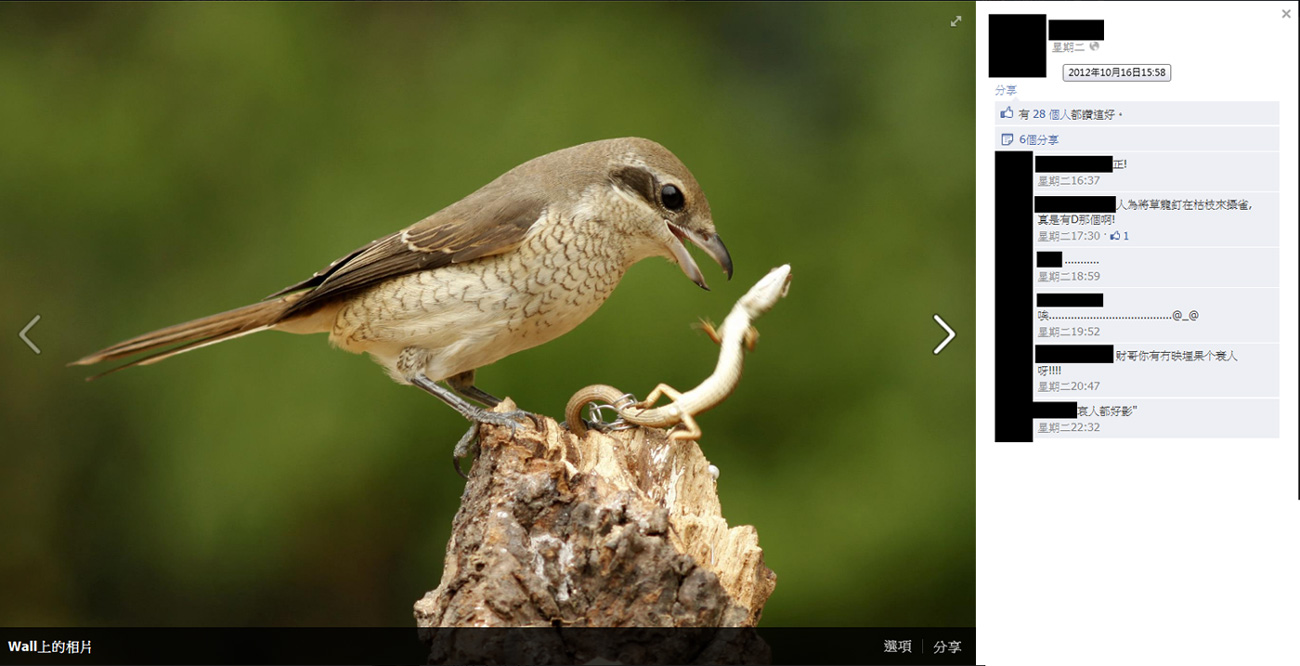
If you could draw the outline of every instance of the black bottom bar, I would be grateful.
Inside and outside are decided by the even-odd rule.
[[[1037,307],[1103,307],[1104,295],[1100,293],[1038,293],[1036,297]]]
[[[0,664],[17,663],[90,666],[97,664],[312,664],[431,663],[565,664],[582,663],[663,664],[709,663],[722,664],[975,664],[975,628],[653,628],[597,628],[541,627],[521,629],[309,628],[272,629],[258,628],[151,629],[137,628],[0,629]],[[66,652],[68,644],[76,644],[76,653]]]
[[[1035,363],[1114,363],[1114,345],[1035,345]]]
[[[1073,419],[1077,418],[1078,410],[1077,402],[1053,402],[1034,402],[1032,410],[1034,419]]]

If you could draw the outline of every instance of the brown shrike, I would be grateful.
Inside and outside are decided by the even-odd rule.
[[[632,264],[654,255],[670,258],[695,284],[707,289],[704,277],[681,241],[690,239],[732,276],[732,261],[714,226],[706,197],[690,171],[667,149],[645,138],[621,138],[588,143],[550,153],[521,164],[461,200],[400,231],[374,241],[338,259],[314,275],[255,304],[147,333],[111,346],[72,363],[86,365],[143,353],[150,354],[112,370],[154,363],[200,347],[264,330],[329,334],[330,343],[348,351],[369,353],[399,383],[416,385],[447,403],[474,424],[456,449],[463,456],[480,423],[514,426],[527,412],[493,413],[465,399],[493,408],[501,401],[474,386],[475,369],[564,335],[596,311]]]

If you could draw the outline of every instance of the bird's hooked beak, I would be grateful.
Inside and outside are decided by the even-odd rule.
[[[673,258],[688,278],[705,290],[710,290],[701,271],[681,241],[686,238],[701,249],[720,265],[729,280],[733,274],[733,266],[728,250],[716,232],[700,233],[674,224],[665,220],[666,227],[671,233],[671,237],[665,239],[665,243]]]

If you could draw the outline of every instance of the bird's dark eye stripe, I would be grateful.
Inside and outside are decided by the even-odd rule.
[[[679,188],[672,184],[666,184],[661,190],[661,197],[664,207],[670,210],[677,211],[682,209],[685,204],[685,199]]]
[[[635,192],[651,205],[656,204],[655,184],[653,175],[644,169],[636,167],[628,166],[618,169],[612,173],[612,178],[630,191]]]

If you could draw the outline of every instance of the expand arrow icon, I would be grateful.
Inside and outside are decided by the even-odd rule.
[[[955,336],[955,333],[938,314],[935,314],[933,318],[948,334],[946,338],[933,350],[933,353],[937,355],[944,349]]]

